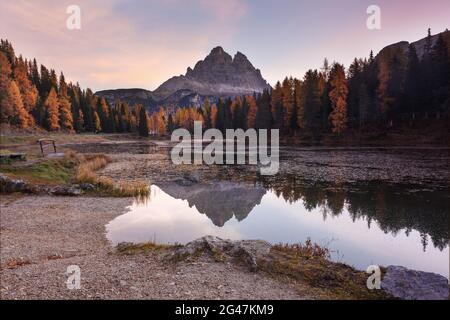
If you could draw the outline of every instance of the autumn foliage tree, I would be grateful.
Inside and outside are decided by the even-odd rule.
[[[331,74],[331,91],[329,95],[332,106],[332,111],[330,115],[330,119],[332,126],[332,130],[334,133],[341,134],[346,130],[347,126],[347,103],[348,87],[344,68],[342,64],[335,63],[332,69]]]
[[[11,121],[13,114],[13,107],[11,101],[10,103],[9,95],[11,76],[12,69],[9,61],[4,53],[0,51],[0,121],[3,123],[7,123]]]
[[[49,131],[56,131],[60,129],[61,128],[59,122],[59,103],[57,95],[55,89],[52,87],[44,104],[46,113],[46,126]]]
[[[65,79],[62,72],[60,78],[59,91],[60,91],[58,99],[59,109],[59,120],[60,126],[63,130],[72,131],[73,129],[73,118],[72,114],[71,105],[68,95],[67,86]]]
[[[19,128],[31,128],[38,127],[53,131],[59,130],[80,132],[138,132],[165,135],[180,127],[193,131],[194,121],[203,121],[203,129],[216,128],[224,132],[228,129],[279,129],[282,136],[296,136],[318,142],[325,135],[331,134],[340,135],[346,131],[362,134],[367,130],[390,130],[400,124],[414,127],[424,119],[431,120],[450,117],[450,60],[449,55],[450,31],[445,31],[433,37],[429,29],[426,39],[406,46],[402,45],[388,46],[377,54],[370,52],[369,58],[357,58],[350,64],[347,74],[343,65],[336,63],[331,67],[326,59],[321,70],[309,70],[300,78],[287,77],[272,88],[259,92],[229,97],[200,97],[201,103],[191,106],[171,105],[158,110],[153,106],[144,106],[153,113],[148,117],[144,107],[136,104],[128,105],[125,101],[106,99],[93,93],[89,88],[83,90],[78,83],[66,82],[63,74],[39,64],[35,59],[28,60],[16,55],[10,41],[0,40],[0,122]]]

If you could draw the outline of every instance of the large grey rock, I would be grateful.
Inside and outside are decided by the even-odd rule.
[[[65,186],[67,185],[63,185],[61,186],[57,186],[52,188],[49,192],[51,194],[61,196],[78,196],[82,194],[83,192],[79,185],[73,185]]]
[[[30,185],[24,181],[22,180],[12,179],[3,174],[0,173],[0,192],[5,193],[10,193],[19,192],[30,193],[35,192],[35,189]]]
[[[176,250],[173,256],[178,259],[183,258],[201,253],[207,253],[221,257],[230,257],[238,260],[246,265],[250,271],[255,272],[258,270],[257,259],[266,256],[270,251],[271,245],[267,242],[260,240],[245,240],[239,241],[225,240],[218,237],[206,236],[199,239],[192,241]]]
[[[399,266],[389,266],[383,279],[381,285],[382,289],[396,298],[407,300],[445,300],[449,299],[449,286],[447,278],[437,274],[412,270]]]
[[[95,190],[95,186],[93,184],[87,183],[81,183],[79,186],[81,190],[87,191],[91,191]]]

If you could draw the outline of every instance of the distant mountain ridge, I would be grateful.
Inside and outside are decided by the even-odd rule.
[[[111,103],[118,99],[132,104],[139,103],[143,105],[150,111],[156,111],[159,106],[183,107],[190,106],[201,106],[207,97],[214,104],[221,98],[260,92],[271,87],[262,76],[260,70],[254,67],[244,54],[237,52],[233,58],[220,47],[215,47],[204,60],[198,61],[193,69],[189,67],[185,75],[175,76],[164,82],[154,92],[143,89],[129,89],[107,90],[96,92],[98,96],[104,97]],[[403,41],[386,46],[376,56],[376,60],[387,62],[395,56],[399,57],[405,64],[410,44],[415,47],[419,60],[424,56],[427,38],[425,37],[417,41],[411,43]],[[435,44],[440,34],[448,46],[450,56],[450,32],[446,31],[431,36],[431,46]]]
[[[406,41],[403,41],[387,46],[380,51],[379,55],[383,53],[383,52],[392,48],[398,48],[402,50],[405,54],[408,54],[409,46],[409,45],[413,45],[415,47],[417,55],[419,59],[422,59],[425,53],[427,40],[427,36],[417,41],[410,43]],[[448,45],[449,55],[450,53],[450,32],[442,32],[431,36],[431,46],[435,46],[434,45],[439,37],[439,35],[442,35],[444,40]]]
[[[255,68],[245,55],[238,51],[234,57],[226,53],[220,46],[213,49],[205,59],[197,62],[193,69],[188,67],[185,75],[175,76],[166,81],[162,84],[153,92],[143,89],[129,89],[105,90],[96,92],[96,95],[106,98],[111,103],[118,99],[125,101],[131,104],[140,103],[150,110],[154,110],[159,106],[180,106],[201,105],[207,96],[214,103],[218,98],[233,97],[239,95],[258,93],[271,88],[267,82],[262,76],[260,70]]]

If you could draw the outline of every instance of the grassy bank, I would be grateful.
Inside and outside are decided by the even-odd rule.
[[[23,180],[29,183],[39,185],[57,185],[70,183],[75,173],[75,169],[76,163],[75,163],[65,158],[63,159],[48,159],[31,163],[20,163],[12,162],[0,164],[0,172],[5,174],[12,179],[16,179]]]
[[[347,264],[333,262],[329,260],[330,258],[328,249],[323,248],[316,244],[312,244],[309,240],[304,244],[284,245],[276,245],[272,247],[270,255],[272,259],[263,259],[258,262],[262,270],[276,278],[287,278],[299,283],[305,283],[312,287],[319,295],[323,295],[324,299],[342,299],[373,300],[388,299],[392,298],[381,290],[368,290],[366,284],[368,274],[357,270]]]
[[[105,167],[111,160],[108,156],[101,154],[94,154],[90,155],[80,154],[73,151],[67,151],[62,158],[55,159],[43,158],[25,162],[17,161],[0,164],[0,172],[12,179],[22,180],[35,186],[52,186],[74,184],[91,184],[94,188],[88,192],[92,195],[119,197],[147,197],[149,190],[148,185],[143,182],[122,182],[116,183],[110,179],[98,176],[97,171]]]

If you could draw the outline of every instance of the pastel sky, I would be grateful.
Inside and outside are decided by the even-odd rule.
[[[409,0],[276,0],[69,0],[14,0],[0,0],[0,38],[11,40],[17,52],[25,57],[36,57],[37,61],[59,71],[63,70],[69,80],[78,81],[82,87],[90,87],[94,90],[139,87],[153,90],[169,77],[185,73],[188,66],[193,67],[197,61],[204,58],[214,46],[220,45],[233,56],[238,51],[242,51],[272,85],[286,76],[302,77],[307,68],[320,68],[325,56],[331,61],[343,62],[347,66],[356,57],[367,57],[371,49],[377,52],[386,45],[403,40],[414,41],[424,37],[429,26],[434,34],[450,28],[450,0],[413,1]],[[381,9],[381,30],[369,31],[366,26],[367,6],[377,4]],[[66,28],[67,7],[74,4],[81,8],[81,30],[70,30]]]

